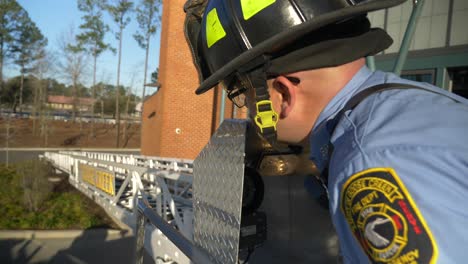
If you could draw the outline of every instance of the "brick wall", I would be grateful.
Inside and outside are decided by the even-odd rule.
[[[185,16],[183,6],[186,0],[163,0],[162,28],[160,49],[159,80],[161,87],[157,93],[145,101],[143,110],[141,151],[142,155],[194,159],[206,144],[212,134],[218,126],[219,121],[221,93],[221,89],[214,89],[197,97],[194,92],[198,84],[198,78],[184,34],[183,27]],[[232,118],[233,108],[232,104],[226,99],[225,118]],[[236,112],[238,117],[245,116],[245,110],[241,110]]]

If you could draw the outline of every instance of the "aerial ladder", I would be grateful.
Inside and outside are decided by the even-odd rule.
[[[268,263],[287,262],[302,255],[304,250],[324,253],[320,255],[310,254],[305,260],[325,261],[335,259],[337,252],[337,240],[328,218],[328,212],[317,205],[303,187],[307,174],[297,174],[295,167],[300,158],[292,153],[280,153],[273,151],[265,151],[264,143],[246,120],[225,120],[199,155],[194,161],[190,160],[93,152],[62,151],[45,153],[43,157],[57,169],[68,174],[70,184],[96,202],[112,217],[133,231],[137,239],[136,251],[137,263],[143,263],[143,249],[158,263],[242,263],[247,262]]]

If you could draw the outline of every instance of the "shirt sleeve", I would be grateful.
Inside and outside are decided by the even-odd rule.
[[[339,236],[344,259],[352,263],[369,261],[373,263],[432,263],[438,260],[442,263],[462,262],[464,252],[463,248],[467,241],[468,232],[464,231],[468,214],[468,206],[459,203],[468,199],[468,182],[464,172],[468,169],[464,153],[456,150],[437,147],[414,145],[392,145],[367,151],[361,148],[355,154],[353,160],[336,165],[329,183],[332,217]]]
[[[355,108],[344,115],[334,132],[331,140],[334,146],[334,150],[331,160],[328,186],[330,197],[330,213],[339,237],[344,261],[352,263],[365,263],[370,261],[376,263],[465,263],[467,258],[468,232],[466,226],[468,215],[468,136],[468,102],[457,103],[448,96],[443,96],[418,90],[408,90],[390,90],[370,96]]]

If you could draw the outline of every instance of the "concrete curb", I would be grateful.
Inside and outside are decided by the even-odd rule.
[[[0,230],[0,239],[49,239],[72,238],[77,238],[82,236],[91,237],[105,237],[106,240],[112,240],[134,236],[133,235],[131,230],[102,229],[88,229],[86,230]]]

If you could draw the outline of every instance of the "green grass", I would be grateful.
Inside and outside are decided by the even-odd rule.
[[[24,167],[31,166],[32,162],[13,166],[8,168],[0,164],[0,199],[0,229],[85,229],[98,226],[107,226],[112,225],[112,221],[106,216],[99,207],[86,197],[75,190],[69,185],[66,179],[63,179],[61,183],[55,184],[47,181],[47,176],[41,179],[46,181],[48,186],[44,187],[44,182],[33,186],[42,186],[38,189],[27,185],[21,171],[25,171]],[[28,194],[28,191],[41,199],[40,203],[32,209],[26,198]],[[38,173],[34,176],[49,175],[53,173],[51,170],[44,173]],[[50,170],[45,166],[38,166],[43,170]]]

